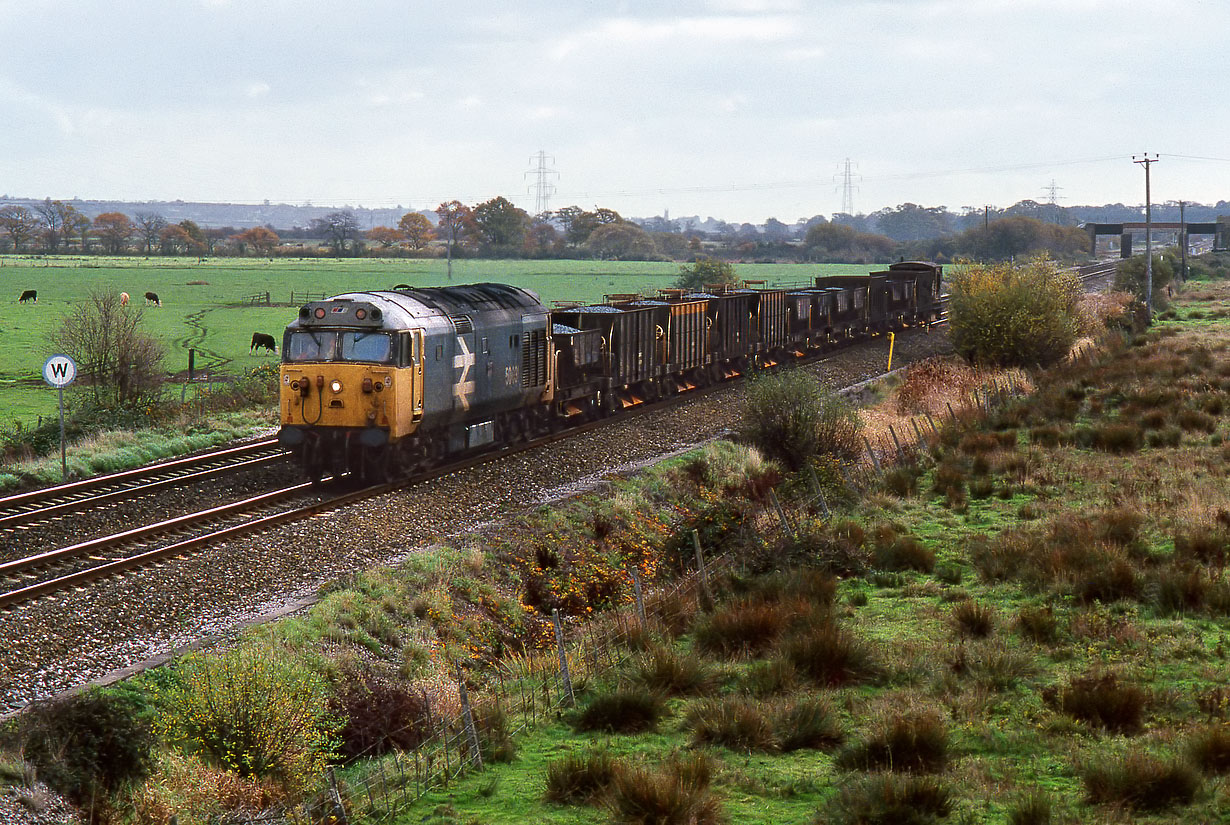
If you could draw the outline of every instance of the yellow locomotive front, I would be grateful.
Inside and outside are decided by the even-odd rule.
[[[283,361],[280,372],[280,442],[296,454],[302,466],[315,479],[326,473],[353,472],[368,479],[386,474],[390,443],[412,432],[422,409],[421,371],[422,331],[384,329],[382,309],[366,302],[335,299],[302,307],[299,319],[287,328],[283,343]]]

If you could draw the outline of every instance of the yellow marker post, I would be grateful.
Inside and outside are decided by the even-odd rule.
[[[891,372],[892,364],[893,349],[895,342],[895,336],[893,332],[889,332],[888,335],[890,342],[888,361],[886,372]]]

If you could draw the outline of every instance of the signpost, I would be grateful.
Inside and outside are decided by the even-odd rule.
[[[47,384],[57,388],[59,399],[59,413],[62,468],[62,480],[67,481],[63,394],[63,388],[73,382],[77,373],[77,365],[71,357],[61,354],[56,354],[48,358],[43,367],[42,373]]]

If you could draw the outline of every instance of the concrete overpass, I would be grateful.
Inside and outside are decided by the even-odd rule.
[[[1190,236],[1197,235],[1213,236],[1213,247],[1217,249],[1225,247],[1230,233],[1228,225],[1222,222],[1152,222],[1152,230],[1156,233],[1169,233],[1175,241],[1185,243]],[[1088,223],[1084,225],[1085,231],[1089,234],[1091,255],[1096,257],[1097,237],[1117,234],[1120,238],[1120,254],[1122,258],[1132,257],[1133,234],[1143,234],[1147,228],[1144,222],[1112,223]]]

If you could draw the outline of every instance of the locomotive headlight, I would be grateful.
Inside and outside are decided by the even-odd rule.
[[[330,384],[331,389],[335,394],[342,392],[342,384],[339,380],[335,379]]]
[[[364,308],[360,308],[356,310],[355,315],[357,320],[364,320],[367,316],[367,312]]]

